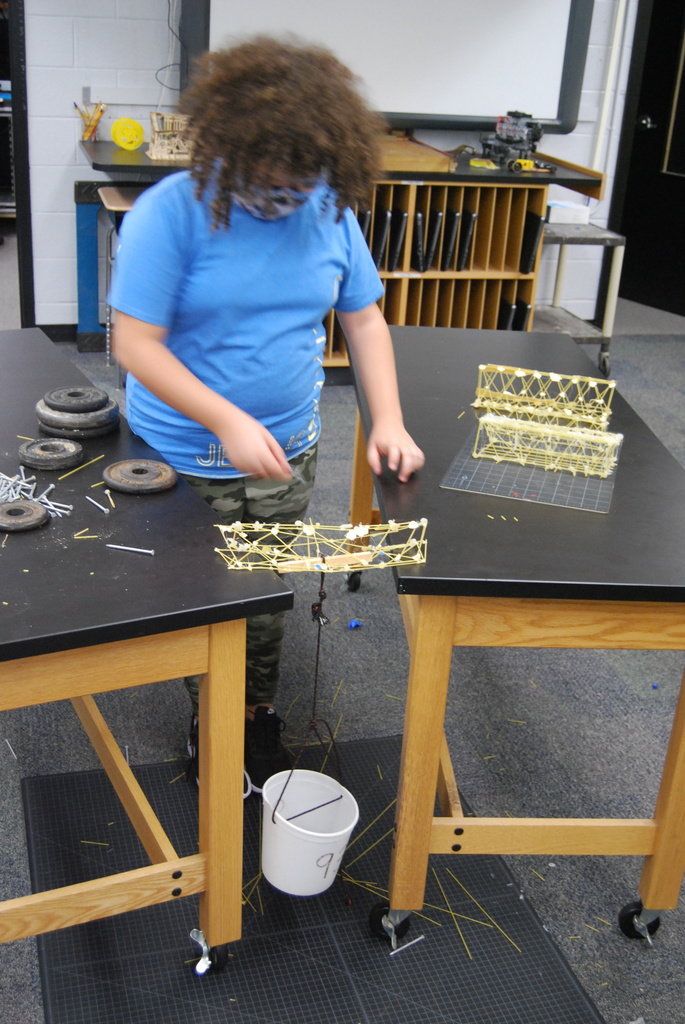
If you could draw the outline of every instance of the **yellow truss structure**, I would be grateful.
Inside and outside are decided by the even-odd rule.
[[[623,435],[607,431],[615,382],[576,375],[572,376],[483,363],[479,371],[474,408],[482,410],[472,457],[514,462],[553,471],[564,471],[605,478],[610,475],[617,463]]]
[[[248,523],[216,524],[222,535],[225,547],[215,549],[231,569],[270,569],[280,572],[351,572],[360,570],[423,563],[426,558],[426,519],[401,523],[391,520],[386,524],[328,526],[298,521],[292,524]]]
[[[610,407],[617,382],[575,375],[565,375],[491,364],[480,364],[474,406],[500,415],[543,422],[566,423],[572,426],[586,426],[592,429],[603,430],[608,426],[611,413]]]
[[[617,462],[622,435],[593,431],[583,428],[562,427],[530,421],[519,421],[487,414],[480,418],[476,442],[473,453],[474,457],[490,458],[496,461],[514,461],[526,465],[538,466],[548,470],[594,475],[604,478],[610,475]]]

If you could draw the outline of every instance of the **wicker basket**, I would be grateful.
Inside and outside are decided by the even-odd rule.
[[[190,157],[190,147],[187,139],[188,117],[183,115],[151,112],[150,116],[151,124],[151,135],[147,155],[151,160],[160,160],[184,162],[188,162]]]

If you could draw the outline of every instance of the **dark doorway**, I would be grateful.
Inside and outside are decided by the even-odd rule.
[[[14,208],[12,189],[11,158],[11,107],[9,87],[10,81],[9,34],[9,25],[6,7],[0,0],[0,217],[12,217]]]
[[[24,0],[9,0],[7,7],[9,38],[9,56],[11,91],[11,118],[14,203],[16,207],[16,220],[21,323],[23,327],[35,326],[33,265],[29,168],[27,88],[26,83],[26,60]]]
[[[627,241],[620,292],[623,298],[685,316],[685,66],[685,2],[669,0],[642,0],[638,9],[635,42],[612,208],[612,226],[626,236]]]

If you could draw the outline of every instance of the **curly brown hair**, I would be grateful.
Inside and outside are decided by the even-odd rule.
[[[266,186],[274,172],[297,179],[325,174],[340,214],[345,207],[368,201],[378,169],[378,137],[388,128],[380,116],[369,108],[359,92],[357,77],[326,48],[261,35],[227,49],[207,53],[199,59],[193,81],[182,97],[180,111],[189,115],[192,173],[200,198],[212,183],[212,208],[215,226],[230,224],[231,193],[242,183]]]

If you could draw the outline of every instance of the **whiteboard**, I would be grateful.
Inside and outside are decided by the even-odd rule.
[[[295,34],[301,41],[326,45],[359,76],[365,96],[373,108],[384,113],[392,127],[491,128],[496,117],[517,108],[543,122],[546,131],[570,131],[575,126],[594,0],[246,0],[204,0],[209,5],[208,46],[216,50],[259,32],[275,35]],[[202,0],[183,0],[196,7]]]

